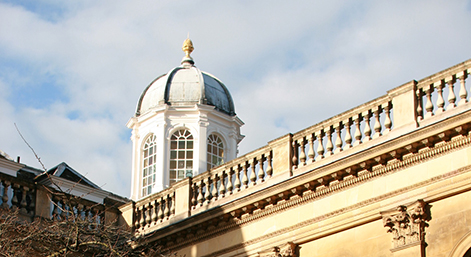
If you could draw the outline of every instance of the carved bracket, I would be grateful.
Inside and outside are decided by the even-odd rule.
[[[430,220],[430,217],[427,204],[423,200],[419,200],[416,202],[407,206],[403,205],[399,206],[394,210],[387,211],[380,214],[383,216],[383,225],[388,228],[388,232],[393,234],[393,238],[392,242],[393,246],[392,250],[418,244],[424,243],[425,228],[429,225],[425,222]]]
[[[296,249],[297,245],[292,242],[289,242],[284,245],[279,247],[273,247],[268,250],[259,253],[259,257],[297,257],[296,253]]]

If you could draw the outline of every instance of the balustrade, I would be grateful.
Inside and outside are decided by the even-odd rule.
[[[190,202],[193,209],[203,206],[229,195],[232,195],[264,182],[271,177],[273,173],[272,158],[272,151],[267,147],[265,147],[211,170],[201,174],[193,178],[191,191],[193,196]]]
[[[292,148],[293,153],[292,162],[293,169],[318,161],[376,138],[388,133],[392,128],[392,121],[391,116],[392,105],[391,100],[387,97],[382,97],[375,100],[367,104],[351,110],[326,121],[299,132],[293,135]]]
[[[33,185],[30,186],[26,185],[22,182],[16,181],[19,179],[13,178],[10,179],[6,178],[0,178],[0,191],[2,194],[1,198],[2,202],[0,205],[0,208],[9,209],[16,211],[19,211],[19,213],[24,215],[33,216],[35,211],[35,194],[34,190]]]
[[[444,71],[422,80],[417,83],[417,89],[416,93],[417,101],[417,113],[418,121],[423,120],[442,113],[446,111],[465,104],[468,103],[468,91],[466,87],[466,80],[471,72],[471,69],[458,64],[458,66]],[[459,90],[458,95],[461,99],[456,103],[455,85],[459,80]]]
[[[175,193],[172,189],[168,189],[157,194],[150,196],[136,204],[134,211],[134,224],[133,224],[136,229],[144,229],[153,225],[155,225],[171,218],[171,216],[175,214]]]

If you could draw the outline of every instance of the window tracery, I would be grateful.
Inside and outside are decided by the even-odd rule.
[[[193,172],[193,146],[194,140],[192,135],[188,129],[180,129],[175,132],[171,137],[170,144],[170,173],[169,184],[171,185],[176,182],[188,176],[192,176]]]
[[[144,144],[143,151],[142,179],[142,197],[146,196],[152,193],[152,189],[156,182],[156,156],[157,158],[156,151],[156,135],[150,135],[146,140]]]
[[[208,138],[207,151],[207,170],[209,170],[214,167],[218,166],[224,163],[224,144],[220,137],[214,134],[210,134]]]

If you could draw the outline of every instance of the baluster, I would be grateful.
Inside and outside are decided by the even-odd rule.
[[[60,200],[61,209],[60,218],[62,221],[66,220],[67,216],[68,209],[67,211],[68,206],[66,204],[65,198],[61,199],[63,200]]]
[[[12,206],[11,207],[12,210],[17,210],[18,208],[18,202],[19,204],[18,197],[19,185],[15,184],[12,184],[12,189],[13,195],[11,201]]]
[[[267,169],[266,171],[267,179],[271,177],[273,173],[272,162],[272,152],[270,151],[267,157]]]
[[[214,180],[213,182],[211,179],[211,175],[210,173],[206,179],[206,188],[205,201],[209,203],[210,201],[213,197],[212,192],[212,188],[210,188],[215,186]]]
[[[249,165],[247,161],[245,161],[242,166],[243,171],[243,175],[242,182],[244,187],[243,187],[244,189],[248,188],[248,180],[249,182],[248,177],[248,167]]]
[[[311,162],[311,163],[315,161],[314,143],[315,139],[315,135],[313,134],[311,134],[309,138],[309,145],[308,156]]]
[[[226,190],[226,185],[225,181],[226,177],[225,175],[226,171],[224,170],[220,173],[219,177],[220,183],[219,192],[219,196],[223,198],[224,196],[225,198]],[[230,176],[228,176],[228,181],[230,180]]]
[[[306,142],[307,142],[305,137],[303,137],[299,140],[301,140],[299,147],[300,147],[299,157],[300,163],[303,167],[304,166],[306,165],[306,159],[305,148]]]
[[[382,105],[383,110],[384,108],[385,116],[386,116],[385,119],[384,123],[385,129],[383,133],[384,134],[386,134],[390,132],[391,131],[392,123],[390,116],[391,105],[389,101],[388,103]]]
[[[448,84],[449,90],[448,99],[449,104],[447,108],[450,109],[456,107],[455,100],[456,102],[456,97],[454,91],[454,84],[456,81],[455,77],[453,76],[446,78],[445,82]]]
[[[170,215],[174,215],[175,213],[175,207],[176,209],[175,205],[176,193],[175,191],[173,192],[172,192],[171,196],[171,200],[170,202],[171,206],[170,211]]]
[[[162,222],[165,217],[166,203],[165,199],[162,197],[160,197],[159,200],[159,209],[160,207],[159,214],[159,220]]]
[[[134,211],[135,218],[134,223],[134,227],[137,229],[139,229],[140,225],[140,216],[141,216],[139,208],[136,208]],[[84,214],[83,219],[85,222],[86,218],[86,212],[87,211],[83,210]]]
[[[146,223],[146,209],[144,204],[142,207],[141,205],[140,211],[141,215],[140,220],[140,227],[143,228],[145,227]]]
[[[198,189],[197,185],[196,183],[192,183],[191,194],[192,192],[191,199],[191,205],[192,207],[196,207],[197,203]]]
[[[345,140],[345,144],[344,149],[348,149],[352,147],[352,140],[351,129],[352,121],[350,117],[348,120],[344,121],[343,122],[344,125],[346,130]]]
[[[317,132],[316,135],[318,143],[317,154],[318,152],[317,159],[318,160],[322,159],[324,158],[324,154],[323,139],[324,134],[323,130],[321,130]]]
[[[292,145],[292,151],[293,155],[292,158],[293,169],[296,169],[298,166],[298,145],[297,140],[293,140]]]
[[[227,192],[230,194],[234,193],[233,192],[233,187],[232,178],[234,173],[233,170],[232,166],[229,170],[227,178]]]
[[[146,209],[146,214],[145,216],[146,220],[145,218],[146,225],[151,225],[153,212],[154,206],[153,206],[151,201],[150,203],[149,201],[148,206]]]
[[[160,205],[159,203],[160,208],[159,215],[159,219],[162,223],[163,219],[164,221],[166,208],[167,203],[164,198],[163,196],[159,198],[159,201]]]
[[[373,138],[377,138],[381,136],[383,134],[381,133],[382,127],[380,121],[380,115],[382,111],[382,110],[381,106],[377,106],[379,107],[375,107],[374,112],[375,119],[375,123],[374,127],[375,133],[373,136]]]
[[[266,159],[263,154],[259,158],[259,170],[258,174],[259,182],[262,183],[264,182],[265,174],[264,167],[264,163]]]
[[[171,210],[172,202],[171,196],[169,193],[166,197],[165,206],[166,207],[165,210],[165,215],[166,219],[170,219],[169,218],[171,214]]]
[[[59,199],[57,197],[53,197],[52,199],[53,203],[53,209],[52,216],[52,220],[56,221],[59,220],[59,212],[60,214],[59,205]]]
[[[424,94],[422,89],[418,89],[416,90],[417,104],[417,119],[418,121],[423,120],[423,96]],[[384,106],[383,107],[384,109]],[[385,124],[386,126],[386,123]]]
[[[444,85],[443,81],[439,81],[434,83],[435,88],[437,88],[438,95],[437,102],[437,109],[436,114],[442,113],[444,110],[444,104],[445,104],[443,96],[443,89]]]
[[[22,192],[20,204],[20,213],[25,214],[27,214],[28,213],[26,209],[27,205],[26,197],[29,190],[29,188],[25,186],[22,187]]]
[[[433,84],[432,84],[425,88],[426,98],[427,100],[425,108],[427,112],[425,116],[425,118],[431,117],[434,115],[433,111],[434,107],[433,105],[431,96],[434,91],[434,87]]]
[[[464,72],[459,72],[456,76],[460,81],[460,88],[459,95],[461,100],[459,101],[458,105],[460,105],[464,104],[468,102],[467,97],[468,94],[465,85],[465,79],[467,78],[467,74],[466,71],[462,71]]]
[[[367,111],[362,113],[362,114],[364,118],[365,124],[364,133],[363,133],[365,137],[364,138],[363,142],[365,142],[371,140],[371,132],[372,132],[370,124],[371,112],[370,110]]]
[[[334,128],[336,132],[336,139],[335,144],[336,146],[335,153],[338,153],[342,151],[343,150],[342,147],[343,144],[341,136],[341,131],[343,128],[342,122],[339,122],[335,124]]]
[[[30,189],[29,192],[29,196],[30,202],[28,207],[29,211],[29,215],[30,215],[34,216],[35,212],[35,202],[36,200],[35,195],[35,191],[34,189]]]
[[[325,157],[331,156],[333,153],[332,133],[332,127],[328,126],[330,127],[324,128],[325,133],[326,131],[327,139],[326,147],[327,153],[326,151]]]
[[[9,198],[8,195],[8,188],[10,187],[11,183],[10,181],[6,181],[4,180],[2,181],[3,187],[2,203],[1,207],[7,209],[5,208],[9,208],[8,203]]]
[[[255,166],[257,163],[256,159],[254,158],[250,160],[249,165],[251,168],[251,174],[250,179],[252,186],[256,185],[256,181],[257,177]]]
[[[204,191],[204,183],[202,178],[201,180],[198,187],[199,188],[199,192],[197,200],[200,205],[201,207],[205,198],[204,197],[205,192]]]
[[[235,189],[238,193],[241,189],[241,185],[240,174],[241,169],[239,165],[237,166],[236,166],[234,171],[236,176],[235,181]]]
[[[152,219],[151,219],[154,224],[156,224],[158,221],[159,210],[161,207],[157,199],[153,201],[155,202],[154,203],[152,215]]]
[[[358,114],[354,116],[355,127],[355,131],[354,135],[355,139],[354,146],[358,145],[362,143],[362,135],[361,131],[360,124],[363,118],[360,114]]]
[[[212,192],[212,198],[213,196],[214,200],[217,200],[218,198],[218,184],[220,184],[220,180],[217,173],[215,173],[214,176],[213,184],[212,187],[213,187]]]

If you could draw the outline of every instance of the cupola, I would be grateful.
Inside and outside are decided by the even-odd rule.
[[[197,68],[193,59],[190,55],[194,49],[192,41],[188,38],[184,42],[182,49],[185,53],[180,66],[173,68],[169,72],[158,77],[145,88],[138,101],[135,114],[126,125],[132,130],[133,155],[131,199],[136,200],[162,190],[187,177],[193,176],[226,162],[236,157],[238,144],[243,138],[239,131],[243,123],[236,115],[234,103],[228,89],[218,78]]]

